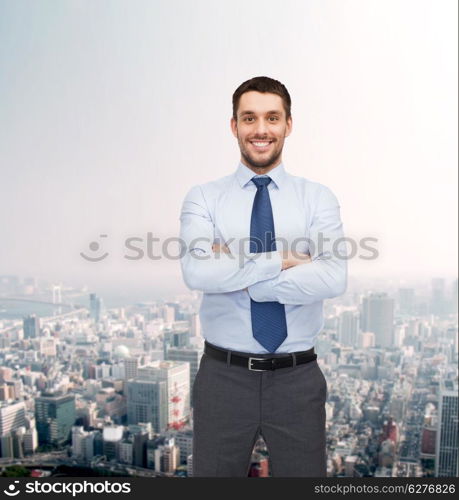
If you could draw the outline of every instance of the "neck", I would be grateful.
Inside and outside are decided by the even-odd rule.
[[[265,167],[260,167],[253,165],[241,158],[240,161],[243,164],[248,168],[258,175],[264,175],[266,174],[278,166],[282,163],[282,159],[280,158],[275,162],[272,164]]]

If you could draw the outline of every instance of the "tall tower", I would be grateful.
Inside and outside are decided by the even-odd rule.
[[[439,405],[439,412],[436,447],[435,472],[435,477],[455,477],[459,476],[459,463],[458,456],[459,452],[458,429],[458,386],[457,381],[446,380],[440,382]]]
[[[62,303],[61,286],[59,285],[52,285],[52,302],[55,304],[60,304]],[[62,310],[60,306],[58,309],[58,314],[62,314],[61,313]]]
[[[98,297],[95,293],[91,293],[90,296],[90,314],[91,318],[93,318],[95,322],[99,322],[101,316],[103,304],[102,303],[102,299]]]
[[[339,317],[338,330],[338,336],[339,342],[345,346],[357,347],[357,339],[359,320],[359,316],[357,312],[353,311],[343,311]]]
[[[28,316],[23,319],[23,323],[24,337],[26,339],[38,338],[40,334],[40,321],[37,316],[33,314]]]
[[[385,293],[371,293],[368,297],[364,297],[362,304],[362,309],[361,330],[367,332],[373,332],[375,335],[375,343],[376,347],[392,347],[394,342],[393,335],[394,313],[394,300]]]

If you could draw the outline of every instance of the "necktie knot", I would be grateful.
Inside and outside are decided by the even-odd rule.
[[[265,187],[271,182],[271,178],[267,176],[265,177],[254,177],[251,179],[258,189]]]

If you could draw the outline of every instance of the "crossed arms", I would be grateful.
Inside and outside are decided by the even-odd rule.
[[[188,192],[183,203],[180,218],[181,223],[180,236],[183,245],[181,263],[184,280],[188,288],[200,290],[206,293],[227,293],[246,289],[252,299],[258,302],[273,301],[293,305],[304,305],[328,298],[335,297],[344,293],[347,283],[347,267],[339,205],[335,195],[327,188],[323,186],[313,215],[309,233],[311,255],[287,251],[276,251],[261,253],[242,252],[237,255],[232,254],[227,247],[214,242],[214,225],[201,186],[195,186]]]

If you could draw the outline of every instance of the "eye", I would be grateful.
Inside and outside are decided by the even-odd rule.
[[[268,120],[273,121],[277,121],[279,118],[275,116],[272,116],[268,118],[270,119]]]
[[[247,121],[254,120],[254,117],[248,117],[244,118],[244,121]]]

